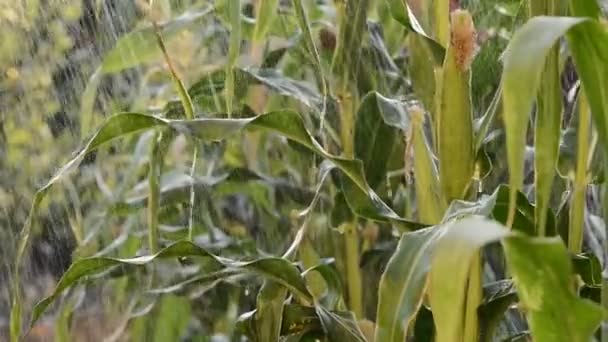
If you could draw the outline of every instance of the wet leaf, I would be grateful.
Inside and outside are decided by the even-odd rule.
[[[283,314],[283,318],[281,330],[281,335],[288,335],[311,331],[322,331],[321,323],[314,308],[314,307],[305,306],[293,304],[286,305]]]
[[[504,68],[503,69],[502,88],[503,117],[505,122],[510,189],[510,200],[508,225],[511,225],[515,211],[517,192],[522,187],[524,178],[523,173],[525,144],[529,117],[540,84],[541,76],[549,50],[553,47],[560,37],[564,35],[569,29],[585,21],[581,18],[559,17],[534,17],[515,33],[503,55]]]
[[[337,272],[337,270],[327,263],[322,263],[306,270],[302,275],[306,275],[315,272],[321,276],[326,286],[326,290],[323,296],[316,299],[325,307],[330,310],[334,310],[338,309],[338,304],[343,303],[342,288],[342,282],[340,276]]]
[[[534,340],[539,342],[548,341],[567,341],[578,342],[588,341],[598,327],[605,314],[601,307],[589,301],[578,298],[574,290],[572,278],[572,267],[567,251],[560,238],[529,238],[515,235],[505,239],[503,243],[508,267],[517,286],[520,301],[525,308]],[[554,319],[561,316],[564,308],[568,308],[569,312],[568,319],[564,320]]]
[[[158,58],[162,55],[157,43],[157,39],[155,33],[155,28],[151,25],[147,25],[146,27],[135,30],[120,38],[112,49],[104,57],[101,68],[103,73],[114,73]],[[159,25],[163,38],[168,41],[175,36],[175,34],[193,24],[212,12],[211,7],[200,11],[187,12],[174,19],[168,21]]]
[[[479,249],[489,242],[496,241],[507,235],[509,231],[504,227],[495,222],[478,217],[470,217],[451,223],[446,224],[446,232],[436,245],[432,260],[430,277],[429,282],[430,302],[437,331],[437,341],[462,341],[466,331],[472,327],[465,325],[465,313],[471,309],[467,305],[476,305],[472,309],[477,310],[477,304],[471,303],[468,297],[469,279],[472,267],[480,267],[473,264],[478,257]]]
[[[395,252],[390,259],[380,280],[375,341],[400,342],[404,341],[408,331],[422,303],[423,297],[427,284],[428,275],[431,265],[431,257],[436,244],[444,230],[439,226],[403,234]]]
[[[335,342],[342,341],[367,342],[357,323],[354,316],[351,312],[343,313],[339,314],[328,310],[321,306],[316,306],[315,308],[317,315],[326,334],[330,341]]]
[[[246,262],[236,261],[213,255],[204,249],[188,241],[178,241],[163,249],[156,254],[127,259],[123,259],[104,257],[95,257],[81,259],[73,263],[58,282],[52,294],[38,303],[33,309],[31,325],[35,323],[54,300],[66,289],[70,287],[84,277],[93,275],[117,265],[134,266],[142,266],[150,263],[158,259],[163,259],[193,257],[203,257],[210,258],[227,269],[235,269],[245,273],[255,274],[280,283],[298,296],[305,300],[311,300],[312,298],[300,273],[294,265],[284,259],[273,257],[268,257]]]
[[[286,288],[279,283],[272,281],[266,280],[262,286],[256,300],[256,309],[253,320],[254,324],[254,330],[256,335],[257,341],[278,341],[280,336],[281,330],[285,298],[288,292]]]

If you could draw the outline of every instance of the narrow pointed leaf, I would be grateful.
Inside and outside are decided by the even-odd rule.
[[[437,342],[451,342],[462,341],[466,327],[464,325],[467,300],[468,279],[471,269],[473,260],[478,256],[479,250],[483,245],[500,239],[508,234],[508,230],[498,223],[478,217],[471,217],[447,225],[447,231],[437,244],[432,261],[429,287],[430,293],[430,302],[437,330]]]
[[[403,234],[395,252],[388,263],[380,281],[376,328],[374,341],[400,342],[404,341],[411,324],[422,303],[424,293],[426,288],[428,275],[431,265],[431,257],[435,246],[444,231],[441,227],[433,227],[413,232]]]
[[[263,258],[251,261],[236,261],[217,256],[188,241],[178,241],[160,251],[156,254],[127,259],[123,259],[104,257],[95,257],[81,259],[72,264],[59,281],[51,295],[38,303],[33,309],[31,325],[35,323],[54,300],[65,290],[84,277],[96,274],[111,267],[120,265],[129,266],[142,266],[150,263],[158,259],[180,258],[187,257],[206,257],[210,258],[222,266],[229,269],[236,269],[246,273],[256,274],[280,283],[294,293],[305,300],[311,300],[312,298],[300,273],[295,266],[285,259],[273,257]]]
[[[503,114],[506,130],[507,154],[509,169],[510,195],[509,226],[512,222],[517,192],[523,186],[523,172],[524,154],[529,117],[540,83],[542,71],[545,64],[545,60],[551,48],[569,29],[585,20],[581,18],[557,17],[535,17],[529,21],[514,34],[503,56],[504,66],[502,80],[503,90],[502,94]]]

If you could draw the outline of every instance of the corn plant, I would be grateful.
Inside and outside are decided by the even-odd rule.
[[[287,3],[263,0],[249,4],[227,0],[160,22],[154,6],[146,7],[149,24],[123,37],[106,56],[83,94],[82,115],[95,122],[91,109],[99,79],[105,74],[156,61],[162,64],[178,98],[168,100],[162,110],[121,112],[106,118],[83,145],[36,194],[22,232],[12,275],[11,339],[17,342],[52,307],[62,315],[76,309],[77,291],[86,281],[108,283],[123,321],[114,334],[136,340],[176,340],[188,334],[202,338],[217,334],[254,341],[491,341],[498,340],[573,341],[608,340],[608,332],[598,328],[606,317],[608,284],[602,274],[606,251],[604,223],[605,207],[590,194],[604,191],[602,170],[608,170],[608,27],[596,0],[487,1],[390,1],[350,0],[321,5],[300,0]],[[109,222],[124,227],[124,239],[84,226],[72,265],[65,272],[50,295],[32,307],[28,321],[23,321],[20,274],[37,213],[50,193],[93,151],[119,144],[133,160],[126,171],[116,168],[116,194],[106,202],[97,226],[103,228]],[[196,29],[205,16],[214,16],[223,28],[227,49],[222,64],[200,75],[191,75],[173,63],[179,52],[166,47],[180,30]],[[232,215],[239,197],[249,199],[255,222]],[[576,81],[564,82],[566,70],[576,73]],[[69,326],[69,319],[56,318],[59,327]]]

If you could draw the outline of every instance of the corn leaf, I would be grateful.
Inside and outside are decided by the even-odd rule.
[[[571,28],[586,20],[581,18],[557,17],[535,17],[530,20],[514,34],[503,56],[504,66],[502,80],[503,90],[502,94],[503,114],[506,131],[507,155],[510,178],[510,200],[508,225],[512,224],[515,208],[517,192],[523,186],[523,168],[527,129],[530,112],[540,85],[541,75],[545,64],[545,60],[552,46]]]
[[[35,323],[46,310],[51,303],[66,289],[72,286],[84,277],[93,275],[117,265],[134,266],[142,266],[150,263],[158,259],[193,257],[203,257],[210,258],[222,266],[229,269],[236,269],[246,273],[256,274],[279,283],[304,300],[313,300],[300,273],[294,265],[285,259],[274,257],[268,257],[246,262],[240,261],[235,261],[225,258],[216,256],[204,249],[188,241],[178,241],[161,250],[156,254],[127,259],[121,259],[105,257],[94,257],[81,259],[72,264],[59,281],[51,295],[39,302],[33,309],[31,324]]]
[[[574,290],[572,278],[572,266],[566,249],[560,238],[530,238],[514,235],[505,239],[503,243],[508,267],[518,290],[519,298],[527,313],[529,323],[534,340],[539,342],[552,341],[564,341],[578,342],[589,341],[602,320],[605,316],[605,312],[597,305],[587,300],[578,298]],[[568,308],[568,314],[566,319],[555,319],[563,316],[563,308]]]
[[[430,302],[437,330],[436,341],[441,342],[451,342],[464,341],[465,331],[471,328],[465,325],[465,315],[468,306],[474,305],[473,309],[477,311],[477,306],[482,303],[470,303],[471,298],[467,298],[469,277],[474,260],[478,257],[479,249],[487,243],[498,240],[507,235],[508,231],[503,226],[491,221],[478,217],[470,217],[446,225],[446,234],[437,242],[431,265],[431,272],[429,282]]]
[[[431,264],[431,257],[437,242],[444,230],[439,226],[403,234],[395,251],[388,263],[380,281],[377,314],[377,321],[374,341],[400,342],[404,341],[409,328],[415,317],[422,303],[423,297],[427,284],[427,280]]]

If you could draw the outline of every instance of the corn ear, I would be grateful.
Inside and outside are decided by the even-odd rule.
[[[436,135],[439,160],[440,182],[444,197],[449,202],[454,199],[463,199],[470,183],[474,171],[473,134],[473,123],[470,93],[470,80],[471,76],[470,67],[475,51],[475,41],[476,33],[470,13],[462,10],[452,12],[452,28],[451,37],[444,63],[441,80],[441,88],[439,98],[440,102],[436,126],[437,130]]]

